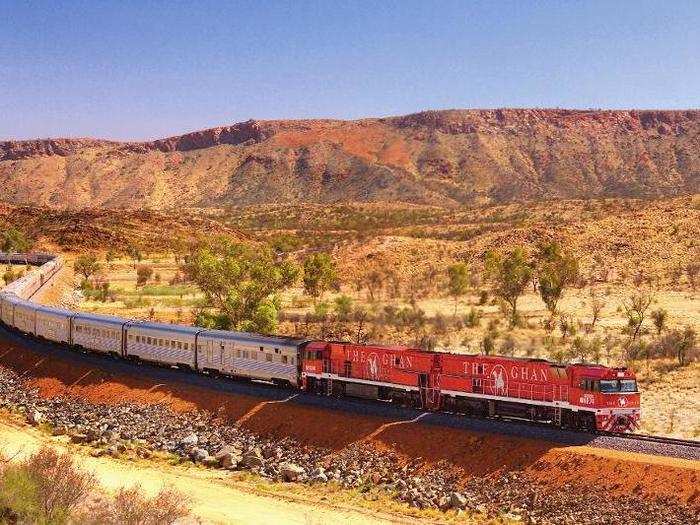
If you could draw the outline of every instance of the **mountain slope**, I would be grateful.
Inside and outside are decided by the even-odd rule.
[[[667,196],[700,191],[700,111],[595,111],[525,110],[464,110],[432,111],[405,116],[347,121],[330,120],[252,121],[149,142],[127,143],[89,139],[65,139],[0,142],[0,198],[12,203],[74,208],[89,207],[138,207],[169,208],[185,206],[207,207],[277,202],[399,201],[432,204],[449,204],[605,196]]]

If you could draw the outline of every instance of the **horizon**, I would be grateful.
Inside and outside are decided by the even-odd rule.
[[[563,5],[557,2],[442,2],[438,4],[410,1],[379,4],[275,1],[264,6],[245,0],[222,5],[205,1],[193,6],[161,2],[96,5],[87,1],[57,3],[40,0],[29,5],[13,0],[0,6],[1,59],[0,140],[35,140],[39,138],[102,138],[106,140],[143,142],[251,120],[355,120],[454,109],[515,109],[686,110],[700,105],[695,87],[700,79],[699,35],[700,4],[688,1],[667,6],[655,1],[609,3],[598,1]]]
[[[166,135],[141,139],[121,139],[102,136],[55,136],[20,138],[0,138],[0,143],[65,140],[90,140],[120,143],[143,143],[179,137],[210,130],[228,127],[250,121],[259,122],[277,122],[282,121],[287,122],[320,121],[354,122],[366,120],[376,120],[403,117],[431,112],[467,111],[471,112],[504,110],[521,111],[551,111],[604,113],[609,112],[674,112],[678,113],[689,112],[700,112],[700,107],[696,108],[585,108],[543,107],[494,107],[490,108],[457,108],[427,109],[399,115],[368,116],[350,119],[320,117],[298,118],[276,118],[262,119],[254,118],[233,122],[220,124],[203,128],[187,130]]]

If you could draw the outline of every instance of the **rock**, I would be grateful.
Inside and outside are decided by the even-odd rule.
[[[218,467],[220,464],[220,462],[216,457],[212,456],[207,456],[201,460],[201,462],[204,466],[211,467]]]
[[[190,452],[190,456],[193,461],[198,462],[202,462],[208,458],[209,454],[207,450],[202,448],[195,448]]]
[[[451,501],[449,497],[442,495],[439,499],[437,503],[438,508],[442,511],[444,511],[448,510],[451,506]]]
[[[235,469],[242,460],[242,457],[239,449],[231,446],[225,446],[218,451],[214,456],[217,461],[221,467],[227,469],[231,470]]]
[[[79,444],[83,444],[87,442],[88,441],[88,437],[86,434],[82,433],[75,433],[70,435],[70,441],[73,443]]]
[[[101,449],[93,449],[90,453],[91,456],[94,457],[100,457],[104,455],[105,454],[105,450]]]
[[[192,433],[187,436],[180,441],[180,445],[185,448],[191,447],[197,444],[198,444],[199,440],[197,434]]]
[[[451,508],[456,509],[464,509],[467,504],[467,500],[465,496],[457,492],[452,492],[450,496],[450,504]]]
[[[252,449],[245,452],[242,456],[242,463],[246,468],[263,467],[264,463],[262,456],[259,449]]]
[[[305,470],[301,467],[293,463],[284,463],[280,465],[280,469],[282,476],[284,480],[289,482],[296,481],[305,474]]]
[[[41,412],[37,410],[33,410],[28,412],[27,417],[27,422],[33,426],[37,426],[44,422],[45,418]]]
[[[324,473],[318,473],[320,474],[312,475],[311,480],[315,482],[324,483],[328,482],[328,478],[326,474]]]

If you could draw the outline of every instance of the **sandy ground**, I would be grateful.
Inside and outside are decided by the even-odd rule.
[[[155,494],[164,487],[171,487],[187,495],[191,503],[192,514],[205,523],[260,524],[264,523],[316,525],[336,523],[359,524],[376,523],[380,524],[399,523],[413,523],[410,519],[370,513],[370,512],[301,499],[292,495],[284,497],[272,497],[256,493],[254,487],[245,482],[233,482],[228,474],[218,471],[181,467],[176,467],[144,461],[137,464],[110,458],[94,458],[74,446],[70,446],[58,439],[45,436],[36,430],[3,418],[0,422],[0,449],[5,456],[22,458],[36,451],[44,444],[62,451],[70,450],[79,465],[95,474],[101,485],[108,491],[117,491],[120,487],[138,485],[148,494]]]

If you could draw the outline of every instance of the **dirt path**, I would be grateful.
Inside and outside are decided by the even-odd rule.
[[[261,523],[316,525],[337,523],[358,524],[369,524],[412,523],[411,519],[371,513],[360,509],[344,508],[307,500],[302,502],[300,497],[273,497],[256,493],[254,487],[244,482],[233,484],[227,473],[193,468],[177,467],[145,462],[139,464],[110,458],[94,458],[73,446],[70,450],[80,466],[94,472],[102,486],[109,491],[114,491],[124,486],[140,485],[147,494],[155,494],[164,486],[172,487],[189,496],[191,504],[192,513],[206,523],[263,524]],[[68,445],[55,439],[50,438],[33,429],[11,421],[0,420],[0,449],[4,455],[18,458],[31,454],[43,445],[47,445],[66,451]]]

